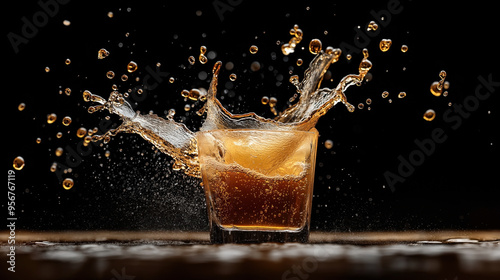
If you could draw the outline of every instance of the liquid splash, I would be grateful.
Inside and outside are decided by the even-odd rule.
[[[242,129],[285,130],[295,130],[308,131],[313,129],[321,116],[338,103],[343,103],[351,113],[356,108],[348,102],[344,92],[352,85],[360,85],[373,64],[368,59],[368,50],[363,50],[363,57],[358,69],[358,74],[351,74],[344,77],[334,89],[320,87],[323,78],[330,65],[338,61],[342,50],[329,47],[324,51],[320,50],[305,72],[302,81],[297,77],[290,80],[294,84],[299,98],[298,102],[279,114],[273,119],[264,118],[252,112],[244,114],[233,114],[225,109],[217,98],[217,91],[218,79],[222,62],[216,62],[212,71],[213,77],[211,81],[203,108],[198,111],[199,115],[206,114],[206,118],[200,130],[204,131],[218,129]],[[172,157],[174,161],[173,169],[182,171],[187,175],[200,178],[201,176],[198,155],[196,135],[183,124],[174,121],[172,113],[165,119],[153,114],[142,114],[135,112],[122,93],[113,90],[108,100],[87,90],[83,94],[84,101],[98,103],[88,109],[89,113],[106,110],[121,117],[123,122],[119,127],[110,130],[103,135],[93,135],[91,140],[109,142],[112,137],[121,132],[138,134],[147,141],[154,145],[158,150]]]

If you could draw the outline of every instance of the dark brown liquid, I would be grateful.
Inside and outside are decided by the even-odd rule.
[[[209,190],[208,195],[216,218],[221,226],[227,229],[254,230],[300,230],[305,225],[310,209],[307,204],[311,202],[308,196],[312,195],[312,175],[305,172],[299,176],[280,176],[268,177],[236,166],[226,167],[221,169],[211,166],[202,172],[203,180]]]

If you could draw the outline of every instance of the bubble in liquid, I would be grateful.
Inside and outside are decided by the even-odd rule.
[[[132,61],[130,61],[127,66],[127,71],[130,73],[135,72],[138,68],[138,66],[136,62]]]
[[[375,21],[370,21],[367,27],[367,31],[373,31],[371,30],[375,31],[377,30],[379,26],[378,25]]]
[[[402,45],[401,47],[401,51],[404,53],[406,53],[408,50],[408,46],[406,45]]]
[[[21,111],[23,111],[24,110],[26,106],[25,103],[20,103],[18,106],[18,110]]]
[[[107,49],[101,48],[98,52],[98,59],[103,59],[110,55],[109,51],[105,50]]]
[[[67,178],[63,180],[62,185],[65,190],[69,190],[70,189],[74,186],[74,182],[73,179],[69,178]]]
[[[237,75],[233,73],[231,74],[230,74],[229,78],[231,81],[235,81],[237,79]]]
[[[87,133],[87,129],[83,127],[81,127],[77,130],[76,134],[78,138],[83,138]]]
[[[269,97],[265,96],[264,95],[261,99],[261,103],[264,105],[267,105],[269,102]]]
[[[109,71],[106,73],[106,77],[109,79],[113,79],[115,77],[115,73],[113,71]]]
[[[59,157],[60,156],[62,155],[64,150],[62,149],[64,148],[58,147],[55,152],[55,155]]]
[[[252,45],[249,49],[250,53],[252,54],[256,54],[258,51],[258,47],[254,45]]]
[[[322,47],[322,42],[318,39],[312,39],[309,45],[309,50],[312,54],[316,55],[317,54],[321,51]]]
[[[384,52],[388,51],[390,48],[392,44],[392,40],[390,39],[382,39],[380,43],[379,44],[380,50]]]
[[[427,121],[431,121],[435,119],[436,115],[435,111],[431,109],[429,109],[424,113],[423,118],[423,119]]]
[[[63,125],[68,126],[70,125],[72,121],[71,117],[67,116],[65,116],[62,121]]]
[[[401,92],[398,94],[398,98],[402,98],[406,97],[406,93],[405,92]]]
[[[194,65],[196,61],[195,57],[193,56],[189,56],[188,58],[188,62],[192,65]]]
[[[382,98],[387,98],[389,96],[389,92],[388,91],[384,91],[382,94]]]
[[[326,149],[330,149],[333,148],[333,141],[329,139],[327,140],[326,140],[324,144]]]
[[[54,113],[50,113],[52,114],[47,115],[47,123],[50,124],[54,123],[57,119],[57,115]]]
[[[25,161],[24,160],[21,156],[17,156],[13,161],[13,168],[17,170],[21,170],[23,169],[25,165]]]

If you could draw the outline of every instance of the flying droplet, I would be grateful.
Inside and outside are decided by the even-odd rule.
[[[55,155],[59,157],[63,154],[64,150],[62,149],[64,148],[58,147],[55,152]]]
[[[303,64],[303,60],[300,58],[298,59],[297,60],[296,65],[299,66],[301,66]]]
[[[231,74],[230,74],[229,78],[231,81],[235,81],[237,79],[237,75],[233,73]]]
[[[113,71],[109,71],[106,73],[106,77],[109,79],[113,79],[115,77],[115,73]]]
[[[74,186],[74,182],[73,179],[69,178],[67,178],[63,180],[62,185],[65,190],[69,190],[70,189]]]
[[[261,103],[264,105],[267,105],[269,101],[269,97],[265,96],[264,95],[261,99]]]
[[[45,67],[45,72],[48,72],[46,73],[50,72],[50,68],[49,67]]]
[[[24,160],[21,156],[18,156],[14,159],[13,164],[14,169],[18,170],[22,170],[25,165],[25,161]]]
[[[429,109],[424,113],[423,118],[423,119],[427,121],[431,121],[435,119],[436,115],[435,111],[431,109]]]
[[[50,124],[54,123],[57,119],[57,115],[54,113],[50,113],[52,114],[47,115],[47,123]]]
[[[136,62],[132,61],[130,61],[127,66],[127,71],[130,73],[135,72],[138,68],[138,66]]]
[[[71,61],[68,57],[65,61],[66,66],[67,65],[71,64]]]
[[[382,94],[382,98],[387,98],[389,96],[389,92],[388,91],[384,91]]]
[[[87,129],[83,127],[80,127],[77,131],[76,133],[77,137],[82,138],[87,134]]]
[[[249,50],[251,54],[256,54],[258,51],[258,47],[254,45],[252,45]]]
[[[122,82],[123,81],[127,81],[128,80],[128,76],[125,74],[124,73],[121,77]]]
[[[367,31],[375,31],[377,30],[379,26],[378,25],[375,21],[370,21],[367,27]]]
[[[333,141],[329,139],[327,140],[326,140],[324,144],[326,149],[330,149],[333,148]]]
[[[406,97],[406,92],[401,92],[398,94],[398,98],[401,98],[399,99]]]
[[[23,111],[24,110],[26,106],[25,103],[20,103],[18,106],[18,110],[21,111]]]
[[[109,51],[105,50],[107,49],[101,48],[98,52],[98,59],[103,59],[110,55]]]
[[[194,65],[196,61],[195,57],[193,56],[189,56],[188,60],[191,65]]]
[[[318,39],[312,39],[309,45],[309,50],[312,54],[316,55],[317,54],[321,51],[322,47],[322,44],[320,40]]]
[[[389,50],[392,44],[392,40],[390,39],[382,39],[379,45],[381,51],[386,52]]]
[[[71,117],[67,116],[65,116],[62,121],[63,125],[68,126],[70,125],[72,121]]]
[[[408,46],[406,45],[402,45],[401,47],[401,51],[404,53],[406,53],[408,50]]]

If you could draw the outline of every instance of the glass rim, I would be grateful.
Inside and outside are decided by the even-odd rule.
[[[260,132],[279,133],[293,133],[317,135],[319,136],[319,132],[316,128],[312,128],[312,129],[307,131],[303,130],[288,130],[266,129],[244,128],[240,128],[242,129],[215,129],[200,131],[195,132],[195,135],[208,133],[221,131],[226,132],[246,132],[244,133],[253,132]]]

